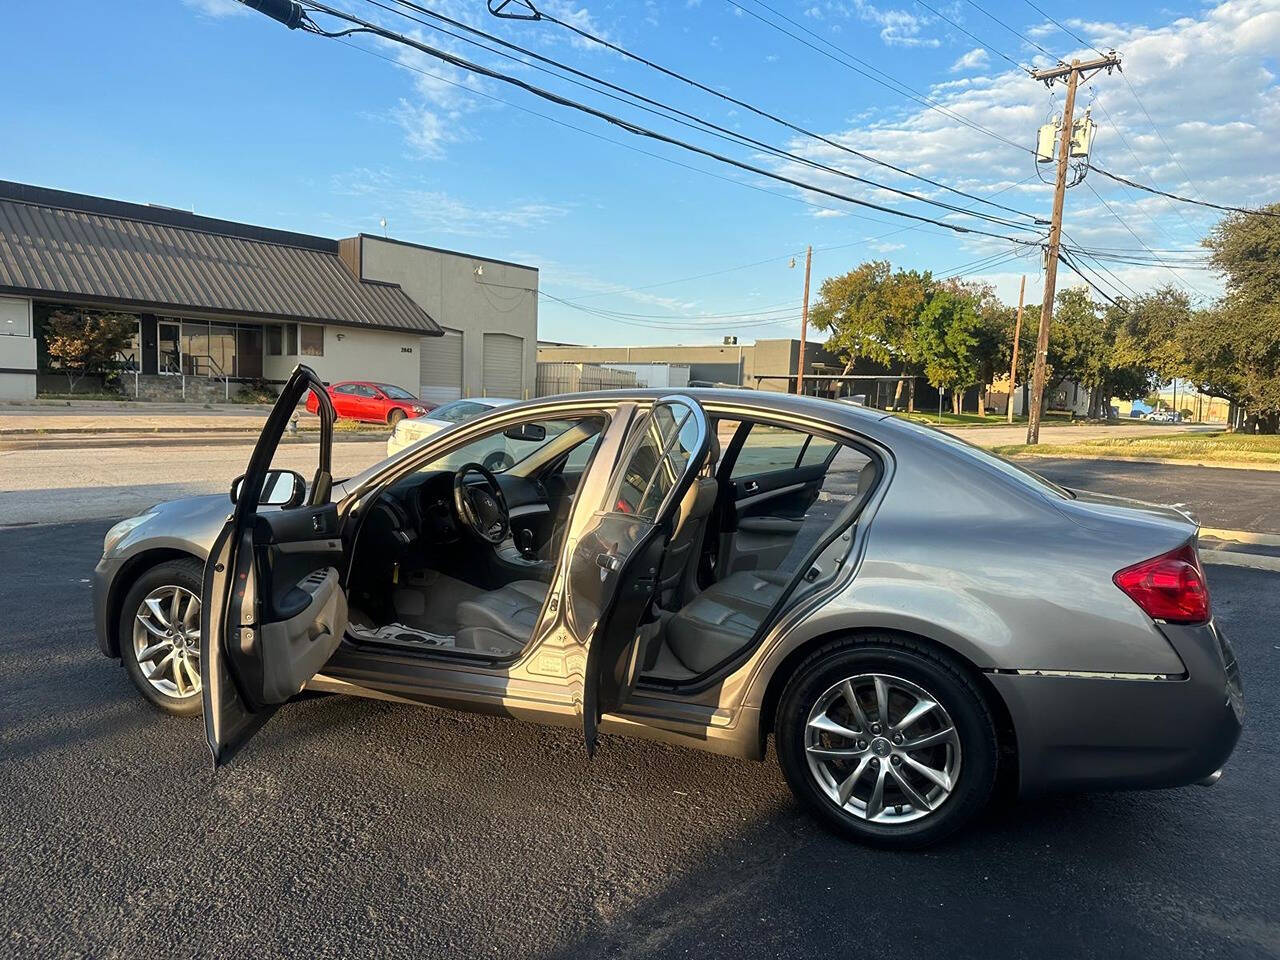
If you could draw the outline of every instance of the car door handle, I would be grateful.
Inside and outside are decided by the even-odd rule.
[[[743,489],[745,493],[752,494],[759,490],[759,482],[752,480],[748,480],[743,485]]]
[[[595,561],[598,566],[611,572],[616,572],[621,566],[621,561],[617,557],[607,553],[601,553],[596,556]]]

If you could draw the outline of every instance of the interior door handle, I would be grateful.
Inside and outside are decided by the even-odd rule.
[[[759,489],[759,483],[754,480],[748,480],[743,485],[744,492],[750,494],[757,492]]]
[[[615,573],[621,566],[621,561],[617,557],[607,553],[601,553],[596,556],[595,561],[601,568]]]

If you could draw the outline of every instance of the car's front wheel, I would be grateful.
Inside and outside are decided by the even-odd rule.
[[[406,412],[400,408],[394,408],[388,413],[387,420],[388,425],[394,430],[407,416]]]
[[[937,842],[970,821],[987,803],[994,785],[997,757],[995,726],[985,700],[970,678],[958,667],[922,643],[901,636],[887,635],[852,639],[827,646],[810,656],[791,678],[780,701],[775,730],[779,762],[794,794],[839,832],[852,839],[881,847],[918,848]]]
[[[144,572],[128,592],[123,603],[119,628],[121,659],[132,681],[145,698],[162,710],[175,715],[193,715],[201,710],[200,649],[200,618],[203,565],[193,558],[164,562]]]

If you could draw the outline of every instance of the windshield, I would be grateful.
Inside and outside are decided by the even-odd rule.
[[[515,438],[507,435],[507,430],[514,430],[519,428],[505,428],[476,439],[427,464],[423,469],[430,470],[448,469],[455,470],[468,463],[478,463],[495,473],[500,473],[531,456],[551,443],[574,424],[583,421],[557,419],[553,420],[530,421],[528,426],[539,426],[545,429],[545,436],[535,439]]]
[[[418,400],[416,396],[403,388],[394,385],[378,383],[377,386],[390,398],[400,400]]]

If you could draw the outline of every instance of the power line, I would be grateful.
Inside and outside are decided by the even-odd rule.
[[[1047,50],[1037,42],[1016,30],[1004,21],[989,12],[973,0],[965,0],[972,6],[989,19],[993,21],[1010,33],[1024,42],[1033,47],[1056,62],[1063,62],[1061,58]]]
[[[991,50],[997,55],[1020,70],[1027,73],[1031,72],[1027,66],[1016,61],[992,45],[982,40],[961,25],[946,16],[922,0],[915,0],[916,3],[953,27],[963,33],[972,40],[981,46]]]
[[[342,43],[354,50],[452,86],[466,93],[500,104],[612,145],[727,183],[824,210],[836,210],[836,208],[814,202],[791,193],[783,193],[697,167],[606,136],[476,88],[343,39]],[[577,301],[598,297],[632,293],[707,278],[782,260],[801,254],[801,249],[777,256],[694,275],[637,286],[597,292],[569,299]],[[915,225],[896,228],[891,231],[845,243],[816,247],[814,252],[826,252],[878,241],[907,232],[924,231],[925,227]],[[1034,177],[1030,176],[994,191],[995,196],[1028,182]],[[857,219],[883,224],[887,221],[858,214],[847,214]]]
[[[600,296],[607,296],[644,291],[658,287],[693,281],[779,261],[801,255],[804,250],[797,250],[777,256],[691,276],[678,278],[639,286],[592,293],[570,299],[579,301]],[[925,229],[917,226],[906,226],[881,234],[862,238],[844,243],[817,247],[813,248],[814,253],[827,252],[875,242],[905,233]],[[1034,175],[996,190],[993,196],[1029,182]],[[885,222],[872,218],[861,218],[881,222]]]
[[[545,20],[568,30],[581,37],[720,99],[733,104],[796,132],[867,161],[964,197],[988,204],[1008,212],[1038,220],[1037,216],[992,201],[899,166],[839,142],[707,85],[675,70],[670,69],[571,23],[537,9],[530,0],[515,0],[522,6],[532,11],[534,20]],[[422,9],[407,0],[393,0],[403,5]]]
[[[1100,109],[1130,155],[1141,170],[1154,182],[1155,178],[1153,173],[1144,163],[1126,137],[1119,125],[1112,117],[1106,107],[1097,96],[1097,91],[1091,85],[1090,89],[1093,93],[1093,104]],[[1188,229],[1195,231],[1196,229],[1182,213],[1181,209],[1170,200],[1167,205]],[[1160,226],[1161,232],[1172,239],[1171,235]]]
[[[1116,182],[1141,190],[1177,201],[1223,211],[1257,216],[1274,217],[1280,217],[1280,213],[1221,204],[1189,198],[1139,183],[1108,171],[1091,163],[1090,169]]]
[[[1084,181],[1094,195],[1121,225],[1138,241],[1139,245],[1150,253],[1150,249],[1142,239],[1132,228],[1124,218],[1120,216],[1089,182]],[[1170,272],[1187,290],[1199,297],[1207,299],[1205,294],[1192,286],[1165,262],[1156,257],[1160,265]]]
[[[911,191],[878,182],[754,138],[668,104],[578,69],[407,0],[391,0],[400,6],[419,12],[435,20],[524,55],[550,67],[569,73],[572,77],[563,77],[535,64],[531,64],[479,41],[452,32],[432,22],[391,7],[379,0],[365,0],[371,5],[497,55],[534,68],[629,106],[636,105],[606,90],[638,101],[642,110],[702,133],[709,132],[721,140],[762,150],[775,156],[887,192],[956,213],[962,213],[1003,227],[1031,230],[1031,226],[1016,223],[1005,218],[973,211]],[[572,78],[577,77],[608,89],[601,91]],[[1012,210],[1017,215],[1036,221],[1034,214]],[[957,190],[970,199],[984,200]],[[676,116],[669,116],[658,111],[665,111]]]
[[[617,116],[568,98],[497,70],[473,62],[348,13],[311,0],[307,0],[308,8],[363,27],[369,32],[413,48],[458,68],[512,85],[549,102],[585,113],[637,136],[650,138],[758,175],[805,190],[906,219],[935,225],[957,233],[987,236],[1015,243],[1036,245],[1036,241],[1010,237],[977,228],[963,226],[885,206],[792,178],[636,124]]]
[[[1051,23],[1058,27],[1058,29],[1070,36],[1082,45],[1091,49],[1100,56],[1107,56],[1107,54],[1100,50],[1048,14],[1038,6],[1031,0],[1024,0],[1030,7]]]
[[[1139,97],[1136,90],[1122,69],[1120,70],[1121,76],[1132,96],[1171,158],[1182,173],[1187,182],[1200,200],[1203,201],[1194,181],[1187,172],[1166,140]]]
[[[359,45],[344,39],[339,41],[351,49],[455,87],[468,94],[495,102],[612,145],[727,183],[819,209],[838,212],[862,220],[874,223],[888,223],[877,218],[851,213],[789,193],[784,193],[688,164],[674,158],[645,150],[635,145],[611,138],[509,100],[478,89]],[[924,229],[920,227],[902,228],[909,230]]]
[[[761,0],[753,0],[756,4],[782,20],[790,24],[841,55],[837,56],[733,0],[725,0],[729,5],[823,56],[907,99],[914,100],[926,108],[1014,148],[1034,155],[1035,151],[1031,148],[1016,142],[949,108],[883,71],[822,36]]]

